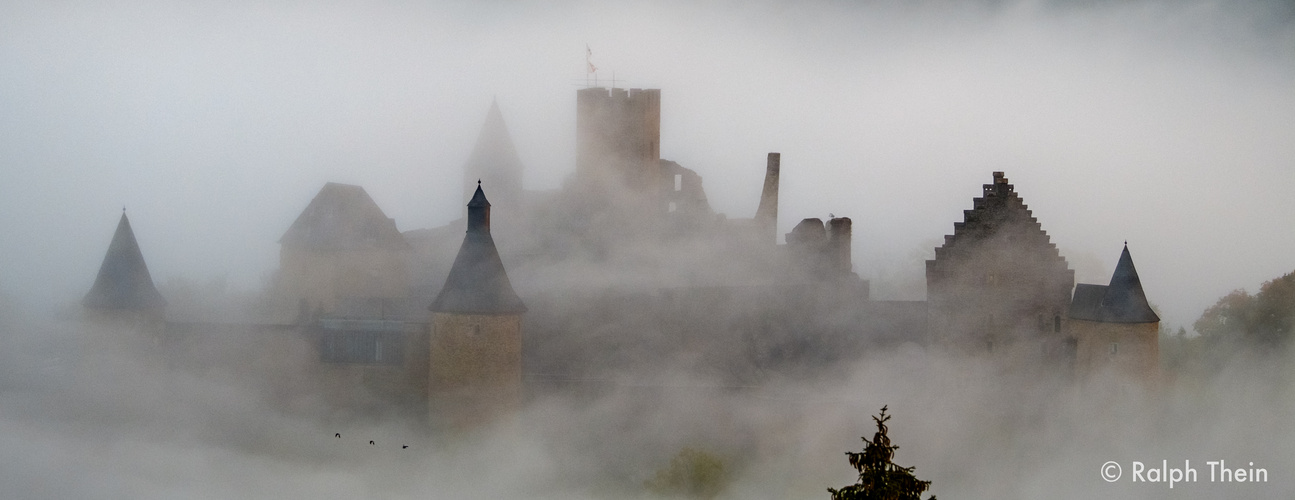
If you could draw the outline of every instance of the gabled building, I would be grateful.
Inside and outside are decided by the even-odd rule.
[[[332,314],[345,302],[397,301],[409,294],[407,266],[412,249],[398,230],[394,221],[387,217],[362,187],[329,182],[324,186],[281,238],[280,268],[277,285],[280,296],[298,304],[299,308],[319,314]]]
[[[111,321],[117,325],[152,331],[160,331],[164,321],[166,302],[154,284],[124,209],[119,222],[92,287],[82,300],[82,304],[95,319]]]
[[[926,261],[929,334],[933,343],[972,352],[1001,350],[1012,347],[1025,347],[1038,354],[1041,341],[1043,353],[1064,349],[1063,327],[1074,281],[1074,272],[1002,172],[993,172],[993,183],[983,185],[983,196],[973,199],[973,209],[964,211],[964,221],[956,224],[954,234],[945,236],[945,244],[935,250],[935,259]]]
[[[1111,279],[1108,285],[1077,284],[1068,313],[1070,333],[1076,344],[1075,368],[1078,374],[1088,376],[1106,370],[1148,381],[1155,380],[1159,372],[1158,336],[1160,319],[1150,306],[1142,287],[1141,282],[1126,245],[1123,250]]]

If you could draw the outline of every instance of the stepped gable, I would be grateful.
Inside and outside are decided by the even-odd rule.
[[[944,244],[936,249],[936,262],[959,258],[980,248],[992,239],[1001,239],[1015,247],[1039,249],[1058,269],[1068,269],[1066,261],[1048,235],[1006,178],[1003,172],[993,172],[994,183],[983,185],[983,197],[973,198],[973,209],[964,211],[964,221],[954,223],[954,235],[946,235]]]
[[[166,302],[154,285],[126,214],[124,210],[93,285],[82,301],[83,306],[94,309],[116,309],[139,310],[155,309],[164,307]]]
[[[1109,284],[1103,285],[1081,284],[1077,285],[1069,312],[1070,318],[1109,323],[1154,323],[1160,321],[1158,315],[1151,309],[1141,285],[1140,280],[1126,244],[1123,250]]]
[[[329,182],[322,188],[279,241],[284,247],[294,247],[317,251],[333,251],[375,249],[390,249],[401,250],[411,248],[397,228],[393,219],[388,218],[361,186]]]
[[[443,288],[428,309],[434,312],[470,314],[519,314],[528,310],[512,287],[490,232],[490,204],[479,184],[468,206],[468,227],[462,244],[450,271]]]

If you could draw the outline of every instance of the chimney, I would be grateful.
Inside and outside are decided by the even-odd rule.
[[[778,192],[779,188],[780,164],[780,153],[773,152],[768,153],[766,171],[761,198],[755,217],[759,237],[763,240],[773,244],[777,243]]]
[[[832,218],[828,224],[828,242],[826,256],[833,274],[840,275],[848,275],[852,270],[851,250],[852,246],[852,220],[846,217]]]

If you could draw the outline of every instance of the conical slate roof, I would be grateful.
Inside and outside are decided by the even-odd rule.
[[[1126,244],[1108,286],[1077,284],[1069,315],[1073,318],[1110,323],[1152,323],[1160,321],[1158,315],[1151,309],[1141,285],[1140,280]]]
[[[166,302],[154,285],[127,217],[124,211],[91,290],[87,293],[82,302],[83,306],[94,309],[115,309],[144,310],[164,307]]]
[[[428,309],[435,312],[474,314],[520,314],[527,310],[521,300],[512,287],[490,232],[489,219],[490,204],[479,185],[469,204],[468,226],[465,237],[447,278],[444,287]]]
[[[388,218],[361,186],[328,182],[322,188],[279,241],[281,245],[320,251],[350,250],[379,248],[384,249],[408,249],[409,245],[397,228],[394,221]]]
[[[508,207],[513,205],[521,195],[523,167],[497,101],[493,100],[470,157],[465,166],[465,175],[464,180],[465,190],[473,188],[472,183],[479,180],[491,185],[493,193],[502,206]]]

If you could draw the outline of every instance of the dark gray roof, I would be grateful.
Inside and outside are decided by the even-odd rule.
[[[386,249],[406,249],[411,248],[396,227],[394,220],[388,218],[361,186],[329,183],[323,187],[279,241],[281,245],[327,251],[381,248]]]
[[[1144,292],[1127,246],[1125,246],[1108,286],[1080,284],[1076,287],[1069,314],[1070,318],[1111,323],[1152,323],[1160,321],[1158,315],[1151,309]]]
[[[1068,315],[1072,318],[1096,321],[1101,321],[1101,303],[1106,293],[1107,285],[1085,284],[1076,284]]]
[[[490,205],[479,185],[469,205],[468,227],[462,244],[450,271],[443,288],[428,309],[435,312],[479,314],[519,314],[527,310],[511,285],[489,229],[489,215]]]
[[[96,309],[117,309],[144,310],[164,307],[166,302],[154,285],[126,214],[123,213],[91,290],[87,293],[82,302],[85,307]]]

